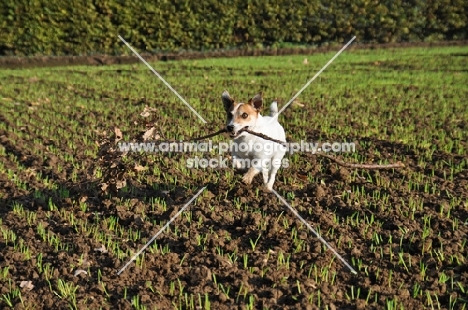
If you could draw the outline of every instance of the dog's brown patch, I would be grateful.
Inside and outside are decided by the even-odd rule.
[[[249,104],[239,103],[234,105],[233,113],[234,121],[235,123],[244,125],[248,125],[258,118],[258,114],[259,112],[251,105]]]

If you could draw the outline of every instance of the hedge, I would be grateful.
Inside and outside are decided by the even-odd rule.
[[[199,1],[179,0],[133,1],[111,0],[78,1],[60,0],[3,0],[0,6],[0,55],[57,55],[124,54],[128,52],[116,35],[121,35],[137,49],[151,53],[166,51],[194,50],[198,51],[228,48],[278,46],[286,44],[320,45],[332,42],[343,42],[356,35],[359,42],[374,43],[454,40],[468,39],[468,0],[319,0],[315,1],[297,0],[205,0]]]

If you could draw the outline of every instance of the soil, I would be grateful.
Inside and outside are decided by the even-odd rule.
[[[453,182],[445,180],[444,174],[450,173],[450,168],[442,163],[460,164],[466,157],[435,150],[434,161],[421,168],[419,160],[423,151],[403,144],[369,138],[365,141],[373,147],[359,150],[363,157],[372,159],[375,149],[379,150],[383,158],[392,161],[392,153],[405,154],[404,169],[389,171],[355,171],[340,167],[326,159],[307,154],[299,155],[313,165],[309,170],[286,169],[283,177],[302,180],[310,173],[324,184],[310,182],[303,188],[276,182],[278,193],[293,192],[287,199],[311,224],[322,232],[334,231],[344,245],[352,239],[354,247],[338,246],[338,241],[330,236],[325,238],[351,263],[351,259],[360,260],[367,269],[352,275],[315,236],[301,227],[300,222],[272,194],[261,191],[257,194],[253,189],[261,186],[260,178],[255,179],[253,185],[231,184],[221,177],[219,183],[208,183],[203,198],[190,207],[194,220],[190,223],[182,216],[171,225],[180,228],[179,236],[167,231],[156,240],[157,245],[170,248],[169,254],[146,252],[143,269],[133,263],[120,276],[115,273],[127,262],[129,253],[133,253],[160,228],[141,217],[143,211],[149,220],[168,221],[199,190],[200,183],[190,186],[163,184],[153,185],[149,174],[145,182],[130,172],[136,169],[113,148],[116,134],[100,135],[100,153],[97,159],[75,151],[77,159],[84,168],[71,182],[71,166],[50,153],[47,147],[57,141],[33,142],[38,136],[23,141],[11,128],[30,132],[28,126],[19,128],[13,120],[0,115],[0,121],[7,125],[0,128],[0,142],[7,154],[1,157],[6,170],[16,171],[18,164],[24,168],[21,178],[27,181],[28,188],[37,188],[43,195],[23,189],[4,174],[0,174],[0,211],[1,225],[13,231],[34,254],[27,261],[13,243],[0,239],[0,271],[8,265],[14,288],[23,281],[32,281],[34,287],[31,291],[22,288],[22,299],[25,304],[45,309],[64,309],[70,307],[70,300],[51,292],[50,284],[56,292],[57,278],[77,285],[78,308],[129,309],[133,296],[140,296],[140,303],[160,309],[189,308],[179,296],[179,283],[184,286],[182,294],[209,295],[212,309],[246,308],[247,301],[238,293],[241,288],[254,297],[256,309],[315,309],[308,300],[309,295],[331,309],[383,309],[389,299],[395,299],[407,309],[419,309],[428,306],[426,295],[413,296],[413,287],[417,284],[444,305],[455,299],[467,299],[466,292],[439,281],[442,272],[462,283],[468,283],[468,266],[449,259],[441,261],[430,250],[435,249],[446,257],[468,258],[466,243],[468,228],[464,223],[468,217],[468,170],[455,173]],[[120,257],[101,250],[103,245],[96,242],[91,234],[100,233],[117,240],[116,232],[99,222],[110,217],[116,218],[122,227],[142,231],[136,240],[120,240],[126,252]],[[373,236],[362,223],[358,225],[335,221],[334,217],[344,218],[354,214],[371,217],[383,223],[378,232],[383,238],[382,252],[370,251]],[[59,238],[69,249],[55,249],[40,237],[37,227],[29,225],[26,218],[11,211],[14,203],[22,204],[25,210],[36,213],[36,221]],[[377,204],[370,204],[366,195],[344,200],[343,191],[359,187],[369,194],[379,187],[374,180],[378,178],[391,185],[381,189],[381,193],[387,195],[393,209],[383,209]],[[413,172],[420,172],[440,189],[440,195],[426,193],[423,188],[411,191],[404,181]],[[100,230],[86,235],[58,212],[49,212],[50,202],[75,216],[74,222],[86,221]],[[68,192],[67,198],[37,181],[35,175],[40,174]],[[421,201],[424,209],[415,211],[415,221],[404,215],[409,200]],[[38,270],[38,253],[42,253],[42,263],[54,267],[49,283]],[[166,201],[167,211],[151,210],[148,197]],[[430,237],[422,240],[423,216],[432,216]],[[459,197],[461,202],[453,208],[449,219],[439,211],[447,207],[452,197]],[[303,249],[297,252],[291,238],[293,228],[298,231],[298,238],[303,241]],[[290,254],[289,267],[278,267],[279,253]],[[334,281],[320,281],[320,268],[330,268],[329,278],[335,275]],[[232,263],[217,250],[239,253],[238,261]],[[318,266],[318,279],[305,268],[312,262]],[[187,176],[168,165],[167,169],[181,180],[186,180]],[[231,287],[229,298],[219,290],[216,283]],[[205,246],[200,246],[196,239],[186,236],[206,235]],[[0,281],[0,296],[10,291],[9,284]],[[235,208],[236,199],[250,208],[249,212]],[[399,264],[398,254],[402,247],[407,266]],[[92,172],[99,166],[104,175],[98,181]],[[77,111],[59,111],[80,120]],[[459,220],[459,230],[452,230],[452,218]],[[128,155],[145,167],[145,158]],[[243,267],[243,253],[248,254],[248,270]],[[258,245],[252,250],[251,240],[256,240],[261,232]],[[420,273],[421,263],[428,267],[425,276]],[[402,226],[408,231],[404,238],[399,238]],[[38,65],[23,59],[18,65]],[[87,203],[88,209],[84,212],[77,202]],[[88,274],[73,275],[80,267]],[[317,132],[307,131],[307,137],[317,137]],[[126,192],[119,190],[126,184],[131,190]],[[160,164],[170,162],[169,158],[161,158]],[[18,309],[22,308],[20,300],[14,299]],[[63,152],[74,152],[62,144]],[[170,289],[175,280],[175,296]],[[241,180],[241,174],[236,173],[235,180]],[[192,173],[207,173],[201,169]],[[223,217],[229,209],[230,217]],[[290,228],[282,226],[286,220]],[[220,169],[221,176],[228,170]]]

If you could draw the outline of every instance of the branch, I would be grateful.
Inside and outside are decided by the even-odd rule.
[[[248,129],[246,128],[248,127],[245,127],[238,131],[238,133],[240,133],[244,131],[256,136],[263,138],[263,139],[272,141],[282,145],[286,147],[287,149],[288,145],[286,142],[274,139],[270,137],[260,133],[254,132]]]
[[[387,169],[404,168],[405,166],[402,162],[398,162],[394,164],[358,164],[346,163],[332,156],[321,153],[317,153],[315,154],[329,159],[341,166],[349,168],[366,169],[370,170],[383,169]]]
[[[204,136],[192,139],[190,140],[193,141],[197,141],[209,138],[220,134],[223,133],[227,132],[227,129],[225,128],[223,128],[218,131],[214,133]]]

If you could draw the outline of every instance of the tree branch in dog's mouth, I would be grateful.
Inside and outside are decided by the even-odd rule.
[[[262,136],[268,140],[270,140],[273,138],[270,138],[261,134],[253,132],[248,129],[249,127],[250,126],[246,126],[235,132],[228,132],[230,131],[226,128],[223,128],[216,132],[208,135],[191,139],[191,141],[198,141],[212,137],[218,135],[222,133],[228,133],[231,138],[234,138],[240,135],[244,131],[252,134],[255,135],[262,137]]]
[[[249,127],[245,127],[238,131],[237,135],[238,135],[242,132],[246,132],[264,139],[272,141],[282,145],[286,147],[288,147],[287,143],[286,142],[275,139],[272,138],[263,134],[252,131],[247,128]]]
[[[222,133],[228,132],[229,131],[225,128],[223,128],[218,131],[214,133],[204,136],[196,138],[191,139],[190,141],[198,141],[202,140],[218,135]]]
[[[242,128],[235,133],[230,133],[230,135],[229,133],[230,137],[235,138],[239,136],[242,132],[248,132],[251,130],[247,129],[250,127],[248,126],[246,126]]]

